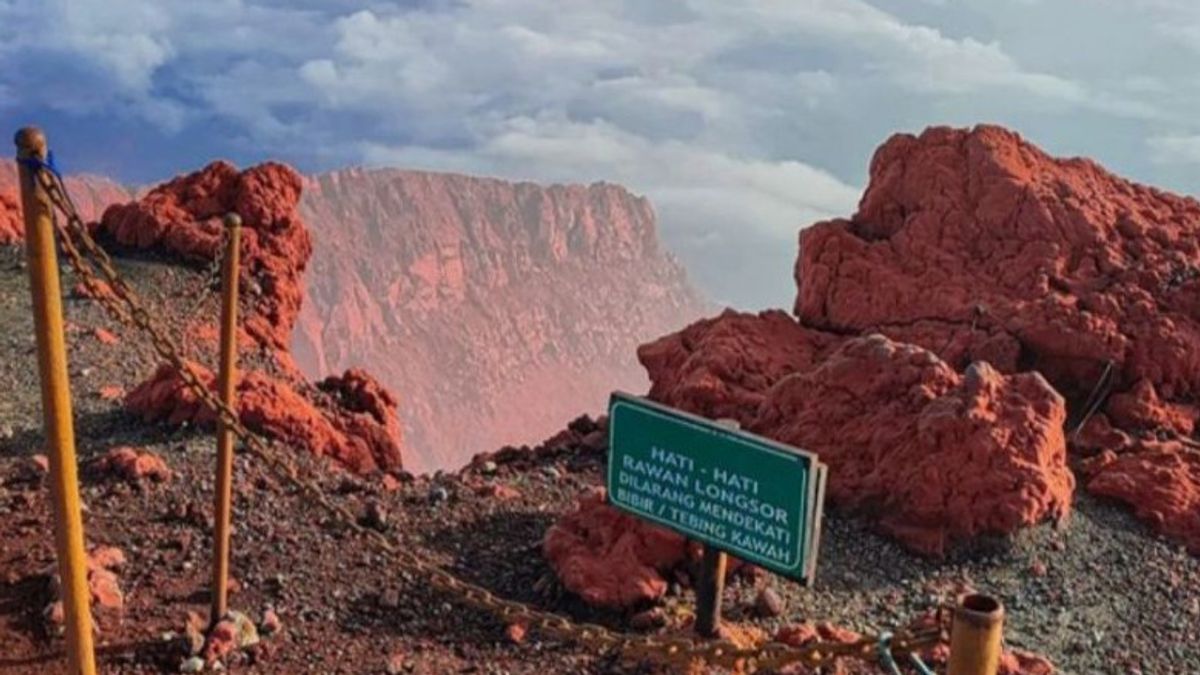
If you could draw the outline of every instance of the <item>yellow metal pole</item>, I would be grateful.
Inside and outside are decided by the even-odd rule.
[[[210,621],[214,625],[224,617],[228,609],[227,600],[230,558],[232,499],[232,479],[234,434],[219,418],[217,433],[218,458],[215,497],[215,519],[212,603]],[[228,214],[224,220],[227,233],[222,272],[222,298],[220,355],[218,385],[221,401],[236,411],[235,393],[236,381],[238,284],[241,220],[237,214]]]
[[[26,233],[26,246],[33,304],[44,424],[48,445],[57,557],[64,607],[68,670],[69,674],[96,675],[89,590],[87,585],[83,527],[78,482],[71,400],[68,375],[59,274],[51,203],[34,170],[23,162],[31,160],[46,161],[47,145],[44,134],[37,128],[24,128],[15,135]]]
[[[951,634],[951,648],[947,675],[997,675],[999,664],[1004,614],[1004,608],[999,601],[989,596],[980,594],[969,594],[960,598],[954,613]]]

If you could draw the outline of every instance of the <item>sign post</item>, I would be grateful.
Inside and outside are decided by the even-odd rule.
[[[814,454],[730,427],[727,422],[713,421],[619,392],[612,397],[609,408],[610,451],[607,478],[608,499],[613,506],[702,542],[705,546],[704,578],[697,590],[700,603],[697,630],[710,636],[718,630],[724,552],[810,586],[814,580],[827,469]]]

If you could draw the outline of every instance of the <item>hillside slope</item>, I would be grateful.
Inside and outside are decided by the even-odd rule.
[[[306,183],[301,209],[314,234],[315,252],[307,277],[308,295],[292,345],[299,364],[311,378],[365,364],[402,398],[400,408],[406,435],[406,466],[421,471],[458,465],[483,448],[522,443],[548,435],[581,411],[599,411],[613,387],[644,391],[648,383],[633,354],[637,344],[696,319],[706,308],[678,265],[660,246],[650,203],[615,185],[551,186],[411,171],[350,169],[316,176]]]

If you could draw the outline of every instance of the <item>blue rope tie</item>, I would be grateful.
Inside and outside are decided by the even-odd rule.
[[[55,162],[54,153],[51,151],[47,153],[47,159],[43,161],[40,158],[34,157],[21,158],[17,160],[22,164],[35,171],[43,169],[47,170],[60,180],[62,179],[62,175]]]
[[[881,666],[891,675],[903,675],[891,652],[891,643],[894,636],[891,632],[885,631],[880,634],[877,651]],[[922,660],[917,654],[913,653],[909,655],[911,663],[921,675],[936,675]]]

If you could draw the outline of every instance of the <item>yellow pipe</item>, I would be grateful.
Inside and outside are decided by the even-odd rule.
[[[96,670],[80,501],[58,264],[51,203],[34,170],[19,162],[20,183],[26,231],[26,246],[33,304],[44,424],[48,445],[57,557],[64,607],[68,674],[95,675]],[[37,128],[25,128],[16,133],[17,160],[44,160],[48,157],[45,135]]]
[[[1005,613],[1001,602],[989,596],[980,594],[968,594],[960,598],[954,613],[951,634],[951,648],[947,675],[995,675],[999,667],[1003,622]]]
[[[217,432],[218,459],[215,498],[215,520],[212,602],[210,621],[214,625],[224,617],[228,609],[227,599],[230,562],[232,506],[232,479],[234,440],[233,432],[219,417]],[[241,218],[232,212],[224,218],[227,233],[222,272],[221,341],[220,345],[218,387],[221,401],[236,411],[235,393],[237,374],[237,321]]]

